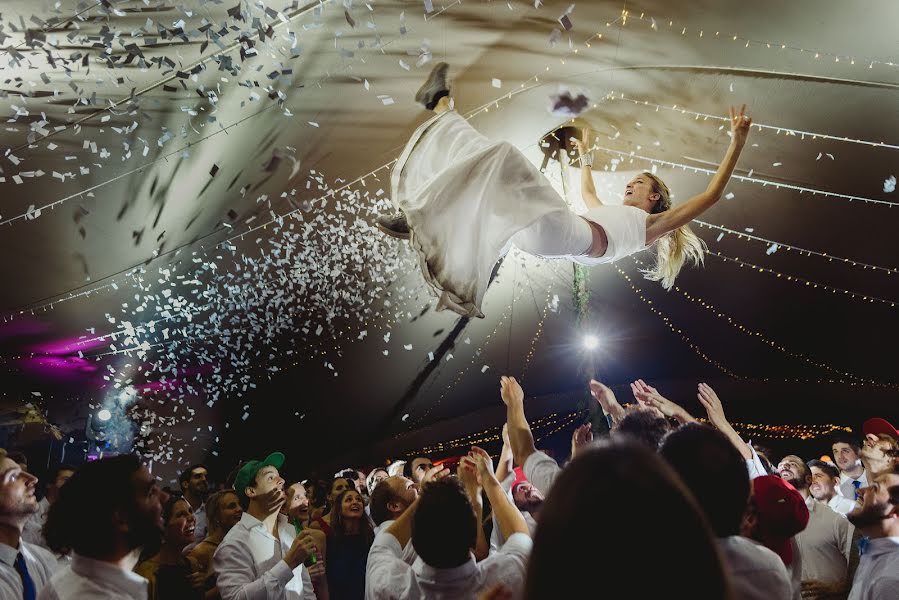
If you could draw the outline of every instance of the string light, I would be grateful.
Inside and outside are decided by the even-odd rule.
[[[852,373],[838,369],[826,363],[812,359],[804,354],[790,350],[783,345],[770,339],[760,332],[750,329],[702,298],[687,292],[675,284],[672,288],[692,303],[700,305],[716,317],[725,321],[738,330],[745,334],[758,339],[773,349],[814,366],[853,380],[849,382],[841,382],[849,385],[866,384],[877,387],[899,389],[899,383],[882,382],[872,379],[856,375]],[[632,257],[635,263],[642,267],[647,265],[635,257]]]
[[[732,262],[741,266],[739,267],[748,267],[755,271],[768,273],[782,279],[804,285],[814,289],[820,288],[836,295],[842,295],[872,303],[880,303],[891,307],[895,307],[895,301],[889,300],[854,292],[805,279],[797,276],[785,274],[770,268],[764,267],[735,258],[729,257],[717,251],[709,250],[708,254],[716,257],[726,262]]]
[[[785,127],[753,122],[752,126],[762,130],[771,130],[778,134],[782,133],[792,136],[799,135],[803,141],[807,136],[814,140],[820,138],[826,140],[837,141],[893,149],[899,149],[899,145],[872,141],[801,130]],[[722,116],[689,110],[682,107],[675,107],[660,105],[644,100],[626,97],[623,93],[610,92],[607,100],[616,101],[626,101],[638,106],[654,107],[656,111],[665,110],[693,116],[697,121],[700,117],[704,120],[710,119],[728,123],[731,119]]]
[[[801,255],[812,256],[816,256],[827,259],[830,262],[837,262],[847,264],[854,267],[861,267],[866,270],[868,269],[885,272],[889,274],[899,273],[899,269],[879,266],[852,260],[847,258],[832,255],[788,244],[778,241],[768,239],[745,232],[735,230],[722,226],[706,222],[695,218],[693,222],[697,224],[701,227],[706,227],[734,235],[741,240],[745,239],[757,241],[765,243],[772,247],[789,251],[796,251]]]
[[[875,64],[896,67],[897,63],[872,59],[868,58],[827,52],[819,49],[810,49],[801,47],[785,41],[760,40],[744,37],[738,33],[722,35],[720,31],[716,31],[714,38],[730,37],[731,41],[744,43],[744,47],[756,46],[768,49],[775,45],[781,50],[787,50],[804,54],[813,54],[816,60],[822,56],[829,58],[834,58],[835,62],[848,61],[853,65],[856,59],[869,64],[869,69]],[[659,27],[655,18],[646,16],[642,13],[638,20],[649,24],[650,28],[658,31]],[[669,28],[682,28],[681,35],[685,34],[689,25],[684,25],[672,19],[665,19],[659,16],[659,20],[668,20]],[[697,28],[699,32],[699,38],[703,37],[703,30]],[[622,18],[622,26],[627,24]],[[711,34],[707,39],[712,39]]]
[[[771,186],[777,189],[783,188],[804,193],[848,200],[885,205],[891,207],[899,205],[899,203],[876,199],[845,194],[768,180],[755,177],[733,174],[730,179],[759,184],[764,187]],[[687,171],[709,175],[714,175],[716,171],[708,169],[665,160],[648,157],[631,152],[626,152],[594,144],[592,149],[597,149],[626,158],[642,160],[653,164],[681,169]]]

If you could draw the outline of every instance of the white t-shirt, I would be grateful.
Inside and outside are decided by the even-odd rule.
[[[279,540],[266,530],[262,521],[244,512],[241,519],[226,535],[213,555],[213,568],[217,575],[217,586],[223,600],[312,600],[316,598],[308,571],[302,564],[292,571],[283,559],[295,539],[295,529],[283,514],[277,516]]]
[[[894,600],[899,597],[899,537],[893,537],[879,538],[870,540],[865,552],[861,557],[855,576],[848,600]]]
[[[74,554],[70,564],[57,573],[38,596],[38,600],[81,600],[85,599],[98,600],[146,600],[148,596],[148,581],[132,571],[126,571],[115,565]]]
[[[412,566],[402,560],[402,549],[396,537],[386,531],[376,537],[370,551],[367,566],[365,599],[370,600],[408,599],[455,600],[476,599],[483,591],[496,584],[502,584],[512,590],[514,598],[521,598],[524,584],[526,564],[532,548],[532,540],[527,534],[519,533],[513,534],[500,550],[479,563],[470,554],[469,561],[458,567],[446,569],[437,569],[429,566],[419,557]]]
[[[25,561],[25,565],[35,585],[35,589],[38,593],[47,585],[58,568],[58,561],[52,553],[42,547],[20,540],[19,549],[0,543],[0,598],[23,598],[23,587],[21,577],[15,567],[15,562],[20,551]]]
[[[782,600],[792,597],[792,587],[786,568],[778,555],[766,547],[742,536],[731,536],[716,539],[731,580],[734,593],[734,600]]]

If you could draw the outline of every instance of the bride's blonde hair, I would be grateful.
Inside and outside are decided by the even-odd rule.
[[[704,254],[707,249],[705,242],[694,233],[688,225],[684,225],[658,239],[656,243],[656,260],[652,268],[642,270],[645,278],[655,281],[659,281],[666,290],[671,289],[677,276],[685,263],[689,262],[694,265],[704,265]],[[649,172],[641,173],[652,181],[652,192],[661,195],[652,211],[653,215],[663,212],[671,208],[670,192],[667,186],[660,178]]]

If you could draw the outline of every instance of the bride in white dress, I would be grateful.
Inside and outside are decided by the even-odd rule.
[[[576,140],[581,159],[581,193],[588,210],[582,216],[574,213],[539,170],[510,142],[487,140],[453,109],[446,77],[448,65],[439,63],[417,94],[415,99],[436,114],[414,132],[395,165],[391,177],[391,197],[399,213],[378,217],[377,226],[388,235],[410,240],[419,257],[423,276],[439,296],[438,311],[447,308],[467,317],[483,317],[481,305],[494,264],[513,244],[523,251],[548,258],[566,258],[588,266],[611,262],[655,245],[657,262],[644,275],[670,289],[683,264],[703,262],[704,244],[686,225],[720,199],[743,148],[752,122],[743,105],[739,112],[730,108],[732,140],[719,167],[705,191],[683,203],[672,207],[668,188],[658,177],[645,171],[626,184],[622,205],[604,204],[596,195],[592,174],[591,131],[585,130],[582,140]]]

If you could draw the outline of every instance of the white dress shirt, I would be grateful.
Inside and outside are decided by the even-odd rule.
[[[402,549],[396,537],[389,532],[383,532],[376,537],[369,554],[366,577],[366,600],[384,600],[391,599],[416,600],[426,598],[430,600],[458,600],[475,599],[486,589],[496,584],[502,584],[512,590],[514,598],[521,598],[524,584],[526,563],[532,547],[532,541],[526,534],[520,533],[513,534],[500,550],[479,563],[470,554],[469,561],[458,567],[445,569],[439,569],[428,566],[420,557],[411,566],[402,561]]]
[[[840,490],[845,498],[856,501],[857,497],[856,489],[852,482],[856,480],[846,475],[841,470],[840,477]],[[866,470],[863,470],[862,474],[857,480],[860,484],[859,489],[864,488],[868,486],[867,474]]]
[[[21,577],[15,567],[15,562],[19,551],[23,555],[27,569],[35,585],[35,589],[38,593],[47,585],[58,567],[58,562],[54,555],[43,548],[20,540],[19,549],[0,543],[0,598],[23,598],[23,587]]]
[[[870,540],[864,553],[860,559],[848,600],[894,600],[899,597],[899,537],[884,537]]]
[[[766,547],[750,539],[740,536],[731,536],[716,539],[724,561],[725,567],[730,577],[735,600],[783,600],[792,597],[792,585],[783,562],[778,555]]]
[[[810,496],[805,499],[809,512],[809,520],[805,529],[794,537],[802,552],[802,581],[818,581],[826,583],[836,583],[845,581],[848,575],[848,567],[854,528],[845,518],[825,504],[817,501]]]
[[[411,540],[409,540],[403,549],[402,560],[411,566],[418,557]],[[396,520],[387,520],[373,529],[376,536],[387,529]]]
[[[38,596],[38,600],[80,600],[84,599],[99,600],[146,600],[148,596],[148,581],[132,571],[127,571],[113,564],[74,554],[70,564],[54,575],[50,582]]]
[[[857,502],[853,499],[853,501],[839,494],[835,494],[827,504],[831,509],[844,516],[853,510],[857,506]]]
[[[199,542],[207,537],[207,519],[205,501],[200,507],[193,511],[193,514],[196,520],[195,531],[195,541]]]
[[[217,576],[217,586],[223,600],[316,600],[309,572],[302,564],[293,570],[283,560],[295,538],[295,530],[283,513],[277,516],[277,529],[280,539],[276,539],[264,526],[263,522],[244,511],[240,521],[226,535],[214,553],[213,566]]]
[[[523,466],[523,472],[528,481],[541,492],[544,496],[548,495],[553,483],[555,479],[561,472],[561,468],[556,461],[542,452],[538,451],[527,457]]]
[[[35,514],[30,515],[23,528],[22,535],[22,539],[28,543],[47,548],[46,542],[42,533],[42,530],[50,504],[45,496],[38,504],[38,510]]]

